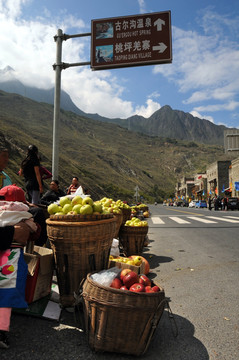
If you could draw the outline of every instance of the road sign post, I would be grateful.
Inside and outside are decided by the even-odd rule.
[[[76,66],[91,65],[91,70],[100,70],[123,67],[149,65],[172,62],[171,18],[171,11],[161,12],[137,15],[131,16],[92,20],[91,25],[91,33],[79,34],[71,35],[63,34],[60,28],[54,38],[57,44],[56,61],[52,68],[56,71],[55,82],[54,112],[53,129],[53,142],[52,171],[54,179],[58,179],[59,145],[60,102],[61,84],[61,71],[70,67]],[[81,37],[84,36],[91,36],[91,62],[70,63],[72,64],[62,62],[62,42],[71,38]],[[136,192],[136,202],[138,199],[138,189]]]

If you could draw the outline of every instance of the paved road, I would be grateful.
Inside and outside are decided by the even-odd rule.
[[[160,322],[148,352],[142,357],[146,359],[173,360],[239,360],[239,349],[238,345],[239,331],[239,303],[238,299],[239,279],[238,275],[239,267],[239,212],[210,212],[206,209],[200,209],[170,208],[159,205],[150,207],[152,216],[149,220],[149,246],[145,248],[144,255],[150,262],[152,271],[151,276],[164,287],[177,323],[179,334],[177,338],[174,337],[169,318],[166,310]],[[79,317],[75,320],[73,314],[63,311],[59,322],[15,314],[12,318],[11,335],[11,348],[7,350],[1,350],[0,360],[11,360],[15,359],[26,360],[34,359],[53,360],[64,359],[69,360],[88,359],[92,360],[115,359],[131,359],[135,357],[118,354],[96,354],[89,349],[84,332],[82,332]],[[212,221],[203,223],[202,219]],[[229,219],[236,221],[229,223]]]

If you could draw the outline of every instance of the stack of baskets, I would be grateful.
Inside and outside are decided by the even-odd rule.
[[[47,232],[50,243],[53,250],[56,267],[57,277],[60,295],[60,304],[64,307],[74,306],[75,302],[74,293],[77,292],[82,279],[86,278],[87,274],[93,271],[99,271],[107,268],[111,246],[115,231],[116,218],[110,215],[83,216],[79,215],[53,216],[46,220],[47,226]]]
[[[145,353],[149,345],[154,332],[163,312],[166,303],[164,289],[157,293],[136,293],[129,291],[124,291],[104,286],[99,284],[92,280],[89,273],[83,285],[82,295],[86,330],[90,347],[96,351],[106,351],[130,354],[138,356]]]
[[[119,234],[119,231],[123,221],[123,215],[122,213],[120,214],[114,214],[114,216],[116,219],[116,224],[115,229],[114,238],[118,238]]]
[[[126,225],[122,226],[121,227],[119,234],[119,239],[121,247],[122,245],[124,256],[139,255],[142,253],[144,246],[145,238],[148,232],[148,226],[141,226],[137,227],[131,226],[124,226]]]
[[[120,208],[122,212],[123,216],[122,224],[125,224],[126,221],[130,219],[131,215],[131,208],[127,208],[121,207]]]

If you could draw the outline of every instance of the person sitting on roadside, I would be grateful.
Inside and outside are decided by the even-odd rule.
[[[64,191],[59,188],[59,181],[57,180],[52,180],[50,184],[50,190],[49,190],[42,196],[41,200],[41,204],[46,205],[48,205],[59,200],[59,198],[65,195]]]
[[[78,177],[75,176],[72,178],[72,182],[67,191],[67,195],[74,195],[76,191],[79,187],[80,185],[78,181]]]

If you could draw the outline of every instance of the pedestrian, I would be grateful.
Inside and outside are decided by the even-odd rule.
[[[27,154],[26,158],[22,161],[20,170],[19,174],[20,176],[24,176],[26,187],[26,188],[28,195],[28,201],[33,204],[37,205],[40,201],[40,195],[43,191],[43,189],[40,171],[40,162],[38,154],[38,148],[34,145],[30,145],[28,148]]]
[[[224,200],[224,210],[227,211],[228,209],[228,199],[225,195]]]
[[[211,197],[209,197],[208,202],[208,207],[211,212],[212,209],[212,202]]]
[[[62,191],[59,187],[59,181],[57,180],[52,180],[50,184],[50,190],[49,190],[42,196],[41,200],[41,204],[46,205],[48,205],[59,200],[59,198],[66,195],[63,190]]]

